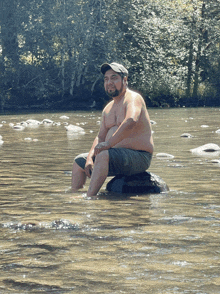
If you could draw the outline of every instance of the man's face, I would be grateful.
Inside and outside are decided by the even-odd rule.
[[[104,85],[105,91],[108,96],[112,98],[115,97],[119,96],[123,90],[123,81],[121,76],[117,73],[111,69],[110,69],[105,73],[104,78]]]

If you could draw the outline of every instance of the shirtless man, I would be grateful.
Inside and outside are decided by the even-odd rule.
[[[87,177],[91,178],[90,184],[87,193],[87,197],[96,196],[107,176],[114,176],[118,174],[129,175],[143,172],[149,168],[151,162],[153,150],[153,143],[150,120],[146,107],[145,102],[141,95],[127,88],[128,71],[123,65],[116,63],[101,65],[101,71],[104,76],[104,87],[107,94],[112,99],[103,110],[102,115],[102,120],[99,132],[95,139],[89,152],[77,156],[73,165],[72,176],[72,191],[74,192],[83,187]]]

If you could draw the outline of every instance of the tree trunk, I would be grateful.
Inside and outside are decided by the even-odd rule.
[[[62,78],[61,76],[62,91],[62,95],[64,95],[65,91],[65,63],[64,56],[64,52],[62,49],[61,56],[61,74]]]
[[[188,66],[187,81],[186,96],[188,99],[191,95],[191,89],[192,73],[193,57],[193,42],[191,39],[190,44],[189,51]]]
[[[17,69],[17,66],[19,62],[18,46],[17,33],[17,27],[18,25],[16,21],[16,13],[17,7],[16,5],[17,1],[13,0],[0,0],[2,1],[1,14],[1,31],[2,47],[2,51],[3,61],[5,61],[5,57],[6,58],[11,61],[11,65],[9,62],[9,66],[14,68]]]
[[[194,82],[193,91],[193,95],[192,93],[193,98],[196,98],[198,95],[199,80],[199,76],[200,64],[201,54],[203,39],[204,20],[205,4],[206,3],[203,3],[201,15],[201,23],[199,33],[198,47],[197,52],[196,60],[195,73]]]

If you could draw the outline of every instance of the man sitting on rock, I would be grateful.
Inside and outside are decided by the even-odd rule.
[[[107,104],[102,113],[102,120],[98,134],[95,139],[89,152],[77,156],[73,165],[72,174],[72,191],[74,192],[83,187],[86,181],[86,177],[92,178],[87,192],[87,197],[96,196],[101,187],[108,176],[123,175],[130,175],[143,172],[149,168],[151,162],[153,151],[153,142],[150,119],[145,102],[141,95],[127,88],[128,70],[122,65],[114,62],[110,64],[102,64],[101,71],[104,77],[104,87],[107,95],[113,99]]]

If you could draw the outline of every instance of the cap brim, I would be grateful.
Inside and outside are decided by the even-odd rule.
[[[111,69],[111,66],[107,63],[103,64],[102,63],[101,70],[102,74],[104,75],[107,70]]]

